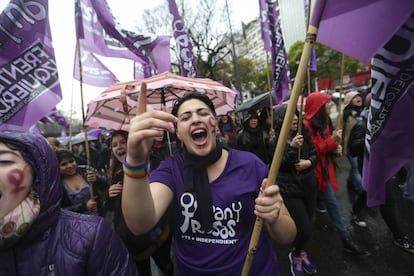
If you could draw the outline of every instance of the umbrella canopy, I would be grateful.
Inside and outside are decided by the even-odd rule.
[[[119,129],[128,130],[130,118],[136,115],[136,108],[141,87],[144,81],[147,85],[147,104],[155,109],[170,111],[175,101],[180,98],[185,94],[191,92],[197,92],[207,95],[212,101],[216,109],[218,115],[225,114],[229,111],[235,110],[236,98],[237,93],[231,89],[218,82],[205,78],[190,78],[180,76],[167,72],[139,81],[121,82],[108,88],[97,97],[88,103],[88,110],[86,116],[85,125],[96,128],[101,127],[108,129]]]
[[[270,107],[270,95],[269,95],[271,92],[268,92],[261,94],[251,99],[244,102],[235,110],[238,112],[243,112],[249,110],[258,110],[263,108]],[[272,95],[272,100],[273,104],[276,103],[275,97],[274,96],[272,92]]]
[[[72,137],[71,140],[70,140],[73,145],[79,144],[85,142],[85,135],[84,133],[80,133],[75,136]],[[87,137],[88,141],[93,141],[98,140],[98,138],[93,136],[89,136],[89,134]]]

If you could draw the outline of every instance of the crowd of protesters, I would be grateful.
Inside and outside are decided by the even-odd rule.
[[[354,255],[365,256],[370,253],[353,241],[342,217],[343,207],[337,202],[335,193],[339,187],[336,177],[336,162],[338,158],[346,157],[350,165],[346,187],[355,194],[352,204],[351,223],[363,228],[368,227],[361,214],[366,205],[366,193],[362,186],[362,156],[369,97],[356,91],[346,93],[343,104],[342,123],[334,128],[329,114],[333,105],[332,96],[326,93],[313,92],[307,98],[304,110],[297,110],[293,119],[277,179],[283,209],[295,225],[294,239],[283,237],[282,242],[291,242],[291,251],[287,257],[291,264],[291,275],[317,274],[317,268],[306,251],[306,243],[312,239],[312,228],[315,210],[324,209],[341,238],[344,250]],[[176,253],[179,259],[178,271],[184,272],[219,271],[200,260],[199,267],[186,263],[195,257],[183,253],[192,249],[187,246],[199,244],[184,242],[177,238],[172,242],[174,235],[180,235],[176,229],[185,225],[177,225],[177,214],[197,215],[197,219],[200,223],[199,233],[205,233],[209,223],[200,216],[208,216],[206,202],[200,198],[191,208],[195,208],[191,213],[189,208],[180,210],[185,193],[173,196],[153,184],[154,192],[163,194],[169,201],[162,202],[163,214],[155,212],[157,220],[143,231],[129,213],[129,223],[125,219],[122,205],[125,178],[131,187],[136,177],[124,176],[127,151],[128,131],[103,131],[98,139],[89,142],[88,148],[84,143],[75,144],[71,149],[51,137],[46,140],[56,155],[59,168],[62,193],[60,206],[64,209],[83,214],[103,217],[123,243],[131,259],[135,264],[140,275],[152,275],[151,258],[164,275],[175,275],[177,271]],[[181,102],[187,108],[185,101],[200,105],[204,113],[191,116],[191,120],[206,121],[208,127],[214,128],[214,147],[207,156],[215,162],[207,163],[199,156],[188,153],[189,143],[182,133],[180,138],[173,132],[164,131],[162,136],[156,134],[148,153],[148,164],[144,171],[157,172],[149,179],[175,192],[178,187],[170,186],[174,182],[167,177],[168,167],[175,164],[162,161],[173,156],[181,156],[177,161],[184,161],[183,182],[189,177],[186,168],[192,164],[192,171],[200,171],[199,165],[208,168],[224,155],[226,159],[238,155],[232,150],[251,152],[266,172],[270,167],[286,110],[286,105],[280,105],[273,109],[249,110],[243,113],[230,112],[215,117],[214,110],[204,98],[189,97]],[[395,206],[395,199],[388,182],[386,202],[379,207],[382,217],[392,233],[395,245],[410,253],[414,253],[414,245],[402,228]],[[403,196],[409,200],[414,201],[413,161],[401,169]],[[177,116],[184,124],[189,118],[182,117],[179,104],[171,119]],[[203,190],[199,187],[192,187],[196,192],[211,193],[210,189]],[[218,148],[223,152],[217,160],[214,156]],[[127,203],[131,204],[132,193],[128,193]],[[230,267],[220,272],[239,271]],[[223,265],[227,263],[218,259],[214,263]],[[324,206],[317,208],[317,197]],[[194,140],[204,139],[201,132]],[[219,252],[217,244],[211,252]],[[206,254],[200,246],[200,256]],[[277,196],[269,196],[278,203]],[[208,239],[203,234],[196,238]],[[178,247],[178,252],[174,253],[173,246]],[[250,156],[242,156],[254,162]],[[241,161],[232,159],[233,164]],[[181,206],[173,206],[181,201]],[[289,220],[284,227],[289,228]],[[4,244],[2,235],[0,245]],[[198,177],[196,182],[203,181]],[[139,154],[134,149],[133,154]],[[139,126],[139,121],[134,123]]]

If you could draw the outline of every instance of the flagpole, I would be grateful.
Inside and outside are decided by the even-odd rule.
[[[345,54],[342,53],[341,59],[341,63],[340,82],[339,94],[338,107],[338,113],[337,115],[335,128],[338,129],[342,129],[343,125],[342,120],[342,105],[343,87],[343,81],[345,65]]]
[[[280,135],[277,142],[267,181],[266,187],[275,184],[277,176],[285,149],[292,121],[295,114],[298,99],[302,89],[311,53],[312,47],[316,39],[317,32],[317,28],[316,24],[310,24],[307,31],[304,48],[301,57],[297,73],[285,116],[283,122]],[[248,276],[253,260],[263,225],[263,220],[257,216],[254,226],[247,254],[242,271],[242,276]],[[325,1],[320,1],[318,8],[323,11]],[[314,19],[317,24],[320,20],[320,11]]]
[[[81,55],[81,51],[79,39],[77,39],[76,48],[77,53],[78,57],[79,73],[80,91],[81,99],[81,104],[82,118],[83,126],[85,126],[85,113],[84,106],[83,87],[82,66]],[[90,151],[87,131],[84,128],[85,145],[85,149],[87,166],[88,170],[90,169]],[[89,183],[90,197],[91,200],[94,200],[94,196],[93,183]]]
[[[305,93],[304,92],[304,87],[302,90],[301,96],[302,95],[301,99],[300,106],[298,121],[298,127],[297,134],[300,135],[302,134],[303,111],[304,107],[304,97]],[[310,24],[310,14],[311,4],[311,0],[308,0],[308,7],[306,13],[306,29],[308,29]],[[311,90],[311,82],[310,69],[308,65],[307,72],[307,88],[308,94],[307,92],[308,96]],[[302,159],[301,158],[301,147],[299,147],[298,150],[298,160]]]

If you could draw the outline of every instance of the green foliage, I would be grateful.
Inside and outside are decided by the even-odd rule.
[[[311,79],[318,78],[325,78],[340,79],[341,71],[342,53],[335,50],[319,43],[315,43],[316,54],[317,60],[317,72],[311,72]],[[288,55],[290,70],[290,74],[292,80],[295,76],[298,68],[304,45],[304,41],[298,41],[293,44],[289,50]],[[344,75],[353,75],[358,72],[364,69],[363,64],[357,60],[347,56],[345,56],[344,65]]]

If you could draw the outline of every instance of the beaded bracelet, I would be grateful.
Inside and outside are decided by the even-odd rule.
[[[145,164],[138,166],[130,166],[126,161],[126,154],[123,161],[123,171],[125,175],[131,178],[138,179],[139,179],[143,178],[147,176],[150,170],[149,168],[150,164],[149,162],[149,158],[147,158]]]

